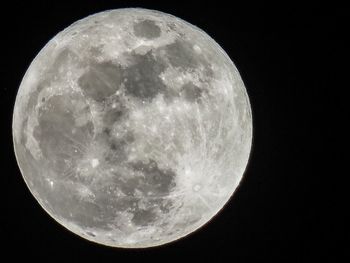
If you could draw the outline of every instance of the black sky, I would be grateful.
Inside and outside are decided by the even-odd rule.
[[[335,211],[339,203],[331,201],[336,180],[343,175],[334,170],[328,174],[326,163],[341,158],[341,154],[326,149],[340,138],[342,133],[333,134],[333,129],[339,129],[336,115],[329,112],[335,108],[342,111],[346,106],[340,102],[340,91],[347,86],[340,80],[346,73],[345,53],[346,19],[350,10],[340,6],[313,6],[281,4],[277,6],[221,4],[216,1],[205,3],[201,1],[146,1],[39,1],[27,4],[13,2],[3,7],[1,21],[2,28],[1,41],[2,49],[1,69],[2,83],[0,87],[1,109],[1,147],[2,181],[0,219],[1,255],[15,258],[24,255],[29,259],[69,258],[73,260],[146,260],[161,259],[165,261],[190,258],[220,262],[266,262],[272,260],[302,262],[320,257],[335,260],[342,253],[341,238],[347,236],[338,229],[346,220]],[[243,180],[230,202],[215,219],[195,233],[180,241],[158,248],[138,250],[113,249],[94,244],[84,240],[66,230],[49,217],[31,195],[22,178],[16,163],[13,150],[11,132],[12,111],[17,90],[24,74],[32,60],[45,44],[57,33],[77,20],[96,12],[122,7],[141,7],[158,10],[175,15],[203,29],[221,45],[237,66],[245,83],[252,105],[254,137],[251,157]],[[336,217],[337,224],[330,223],[329,217]],[[336,252],[330,253],[334,247]]]

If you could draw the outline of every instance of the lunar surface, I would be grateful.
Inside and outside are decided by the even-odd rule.
[[[228,56],[216,42],[200,29],[176,17],[156,11],[141,9],[118,9],[95,14],[73,24],[55,36],[40,52],[32,62],[21,83],[15,103],[13,122],[13,134],[16,157],[23,177],[32,194],[49,215],[66,228],[85,239],[109,246],[134,248],[156,246],[176,240],[194,231],[209,221],[227,203],[241,180],[248,161],[252,139],[252,119],[249,101],[244,84],[236,68]]]

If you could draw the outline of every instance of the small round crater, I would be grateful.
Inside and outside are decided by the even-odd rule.
[[[104,127],[102,131],[102,133],[109,137],[111,134],[111,128],[107,127]]]
[[[96,234],[92,232],[88,231],[87,230],[86,234],[92,237],[96,237]]]
[[[110,149],[114,151],[118,150],[118,148],[119,148],[115,142],[112,142],[110,145]]]
[[[91,166],[94,168],[98,166],[99,164],[99,160],[95,158],[91,160]]]
[[[201,186],[197,184],[193,186],[193,190],[196,192],[198,192],[201,188]]]

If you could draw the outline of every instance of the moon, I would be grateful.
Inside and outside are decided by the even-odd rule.
[[[13,139],[16,158],[24,180],[32,194],[46,212],[59,223],[72,232],[90,241],[113,247],[138,248],[157,246],[171,242],[192,233],[212,219],[230,199],[242,178],[249,158],[252,140],[252,119],[250,103],[244,84],[237,69],[226,53],[213,39],[200,29],[174,16],[156,11],[137,8],[129,8],[106,11],[92,15],[74,23],[51,39],[31,63],[21,83],[16,99],[13,116]]]

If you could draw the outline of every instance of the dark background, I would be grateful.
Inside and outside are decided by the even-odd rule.
[[[156,260],[171,261],[175,259],[199,261],[265,262],[273,260],[300,262],[321,258],[336,262],[342,253],[343,238],[349,238],[343,229],[346,220],[336,210],[341,205],[329,197],[341,199],[343,192],[333,193],[337,181],[343,174],[333,169],[330,173],[326,164],[341,157],[340,152],[326,150],[329,145],[336,144],[342,133],[333,134],[334,129],[341,130],[336,114],[331,113],[331,109],[345,110],[339,91],[347,88],[340,78],[346,74],[345,52],[346,48],[344,39],[349,30],[345,24],[350,10],[340,6],[312,6],[284,4],[278,6],[225,4],[214,1],[180,1],[95,1],[39,1],[28,4],[20,2],[1,7],[1,51],[1,84],[0,88],[1,108],[1,197],[0,220],[1,257],[9,256],[13,259],[24,255],[26,259],[61,259],[86,261],[123,260]],[[219,43],[235,63],[245,83],[250,98],[253,114],[254,139],[250,161],[242,182],[231,200],[214,220],[186,238],[161,247],[135,250],[109,248],[86,241],[70,232],[58,224],[42,209],[29,192],[17,166],[13,150],[11,131],[12,113],[16,94],[22,78],[31,62],[44,45],[56,34],[77,20],[96,12],[123,7],[141,7],[158,10],[175,15],[203,29]]]

